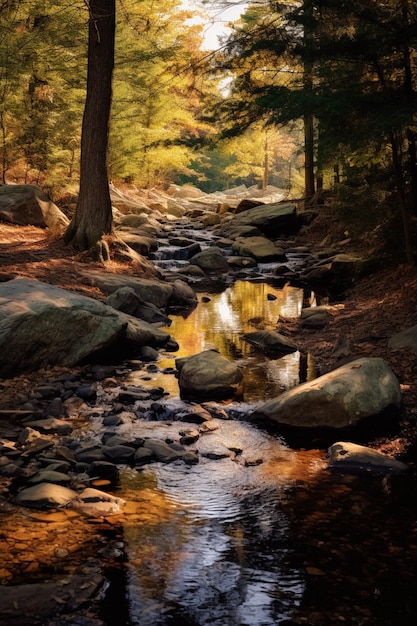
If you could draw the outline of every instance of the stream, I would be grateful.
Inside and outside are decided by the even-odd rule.
[[[406,479],[332,474],[327,468],[325,449],[291,449],[278,434],[267,433],[239,419],[251,406],[315,376],[313,358],[298,352],[270,361],[241,340],[241,334],[258,327],[275,327],[279,317],[298,316],[304,298],[303,290],[289,286],[279,289],[261,282],[240,281],[218,293],[200,294],[198,307],[186,317],[174,316],[169,330],[181,343],[178,353],[162,355],[156,367],[130,372],[126,383],[163,388],[170,399],[178,398],[177,380],[172,373],[175,358],[214,348],[244,368],[244,396],[235,405],[235,420],[216,420],[218,429],[201,436],[193,447],[199,453],[200,463],[186,468],[182,462],[148,465],[140,472],[128,469],[122,472],[117,494],[130,503],[123,522],[124,556],[122,599],[107,603],[106,626],[150,626],[176,624],[199,626],[270,626],[280,624],[412,624],[417,606],[412,587],[416,581],[416,563],[412,558],[417,542],[415,487],[408,484]],[[145,436],[177,441],[181,423],[163,421],[124,425],[118,432],[123,436]],[[126,622],[120,622],[120,602],[126,602]],[[205,457],[205,451],[220,450],[217,458]],[[221,456],[221,450],[235,450],[237,454]]]

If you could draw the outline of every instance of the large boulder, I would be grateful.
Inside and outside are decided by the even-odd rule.
[[[48,228],[54,232],[63,232],[69,224],[69,220],[65,215],[50,199],[41,189],[34,185],[2,185],[0,188],[0,220],[14,224],[25,225],[31,225],[43,228]]]
[[[242,226],[250,227],[258,229],[262,234],[271,239],[277,238],[281,235],[286,235],[295,233],[299,227],[296,206],[288,203],[275,203],[271,204],[265,204],[251,208],[236,215],[231,219],[223,224],[220,231],[223,236],[232,238],[234,239]]]
[[[378,416],[389,409],[400,409],[401,395],[399,382],[386,362],[380,358],[360,358],[311,381],[304,383],[261,405],[252,414],[252,419],[270,420],[284,426],[302,428],[341,429],[354,427],[367,418]]]
[[[42,282],[25,279],[16,279],[0,284],[0,377],[9,377],[28,371],[52,365],[73,366],[111,348],[118,356],[124,356],[119,352],[124,350],[127,354],[143,345],[163,345],[170,340],[170,336],[144,321],[131,317],[95,300]]]
[[[209,400],[230,398],[238,394],[241,390],[241,384],[243,379],[243,375],[240,369],[235,365],[222,356],[216,350],[208,350],[193,356],[176,359],[176,366],[179,372],[179,385],[181,396],[188,399]]]

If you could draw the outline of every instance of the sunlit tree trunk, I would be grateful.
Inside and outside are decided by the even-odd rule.
[[[89,20],[88,59],[87,92],[82,126],[79,197],[75,214],[65,234],[65,241],[80,250],[86,250],[95,246],[104,235],[112,233],[112,211],[108,181],[107,160],[109,122],[112,94],[112,79],[114,63],[115,25],[115,0],[93,0],[88,3],[90,15]]]

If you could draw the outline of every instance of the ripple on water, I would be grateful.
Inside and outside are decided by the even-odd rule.
[[[125,531],[129,564],[129,599],[132,624],[146,626],[180,623],[201,625],[224,624],[259,626],[278,624],[298,605],[304,590],[304,573],[290,566],[289,523],[282,501],[292,472],[283,473],[285,479],[259,466],[247,467],[239,461],[239,456],[217,460],[202,459],[199,465],[186,469],[183,464],[153,465],[137,478],[145,481],[147,491],[154,480],[153,489],[164,496],[160,501],[160,518],[153,516],[150,525],[131,524]],[[245,444],[250,442],[259,452],[275,459],[275,467],[295,464],[294,453],[286,448],[276,439],[243,423],[223,422],[221,437],[224,443]]]

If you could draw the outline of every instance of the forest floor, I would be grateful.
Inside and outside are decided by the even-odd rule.
[[[400,454],[409,450],[413,457],[417,447],[414,434],[417,430],[417,353],[407,350],[392,351],[388,346],[388,341],[395,333],[417,324],[417,267],[398,265],[377,272],[360,280],[345,291],[342,300],[337,303],[336,312],[326,327],[318,330],[304,329],[298,321],[288,320],[287,330],[296,337],[301,349],[312,354],[320,373],[324,373],[333,367],[336,360],[334,347],[341,339],[349,348],[350,355],[382,357],[389,363],[400,382],[404,405],[404,426],[399,437],[381,444],[385,451]],[[93,261],[88,253],[76,253],[59,238],[37,227],[0,224],[0,282],[19,277],[37,279],[102,300],[107,296],[91,285],[83,273],[87,269],[104,269],[103,264]],[[343,226],[329,215],[329,209],[325,207],[310,227],[296,238],[299,243],[317,244],[330,235],[337,239]],[[111,261],[105,267],[107,271],[143,276],[143,270],[133,264]],[[346,247],[346,252],[359,252],[353,242]]]

